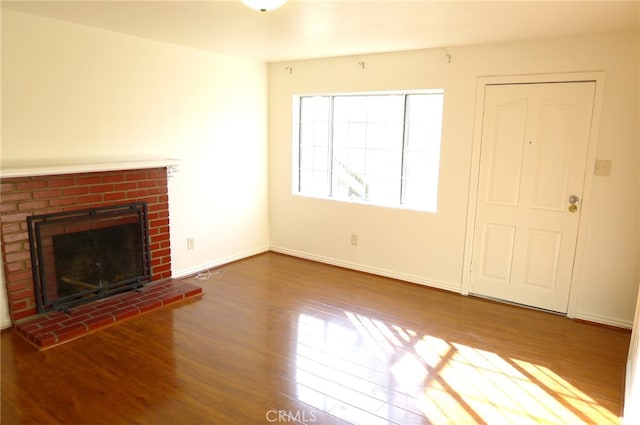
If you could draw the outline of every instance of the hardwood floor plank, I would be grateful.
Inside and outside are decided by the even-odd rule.
[[[622,405],[622,384],[630,332],[571,320],[557,315],[441,291],[273,253],[267,253],[220,267],[209,280],[185,279],[204,288],[204,298],[149,313],[40,353],[11,330],[1,333],[2,372],[0,418],[3,424],[252,424],[267,423],[347,424],[445,424],[474,423],[619,424]]]

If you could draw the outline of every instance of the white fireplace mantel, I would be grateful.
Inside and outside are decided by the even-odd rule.
[[[96,172],[136,169],[143,169],[163,167],[168,167],[170,172],[174,170],[178,165],[180,161],[175,159],[143,159],[141,160],[116,161],[76,162],[78,163],[41,163],[9,164],[0,166],[0,178],[32,177],[33,176],[54,175]]]

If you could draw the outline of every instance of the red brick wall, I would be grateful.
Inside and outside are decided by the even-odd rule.
[[[143,201],[147,202],[148,211],[152,274],[154,281],[171,277],[171,254],[170,247],[167,172],[166,168],[149,169],[13,178],[0,178],[0,220],[2,255],[10,313],[13,321],[36,314],[36,307],[29,249],[27,217],[36,214],[43,214]]]

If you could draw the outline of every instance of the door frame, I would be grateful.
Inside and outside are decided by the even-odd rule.
[[[581,214],[579,222],[567,312],[567,317],[571,318],[575,317],[586,246],[587,227],[588,219],[591,209],[590,197],[592,192],[595,164],[604,96],[604,90],[606,73],[602,71],[579,72],[544,74],[493,76],[480,76],[477,80],[470,169],[468,190],[467,214],[463,260],[462,295],[469,295],[470,293],[474,239],[476,235],[476,215],[482,142],[483,110],[485,99],[485,88],[490,85],[550,83],[595,82],[595,91],[591,129],[588,144],[587,161],[585,170],[583,200],[588,200],[581,204]]]

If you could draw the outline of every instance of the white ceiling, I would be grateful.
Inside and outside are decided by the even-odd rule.
[[[172,1],[155,0],[133,1],[20,1],[2,1],[3,8],[59,19],[175,44],[268,62],[442,47],[625,30],[639,30],[640,0],[621,2],[603,0],[599,1],[461,1],[455,0],[441,1],[419,0],[402,1],[356,0],[291,0],[281,8],[271,12],[256,12],[244,6],[240,0]]]

